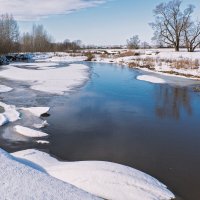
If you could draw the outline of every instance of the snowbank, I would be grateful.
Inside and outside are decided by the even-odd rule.
[[[87,66],[80,64],[72,64],[68,66],[52,69],[47,68],[46,70],[24,69],[12,66],[9,66],[4,69],[6,70],[0,71],[0,77],[3,77],[9,79],[21,81],[25,81],[30,83],[32,89],[45,92],[62,95],[64,92],[68,92],[72,90],[73,88],[82,84],[83,84],[83,82],[87,80],[89,75]]]
[[[13,122],[18,120],[19,118],[20,120],[20,114],[16,109],[16,107],[12,105],[8,105],[4,103],[0,102],[0,106],[4,109],[4,112],[0,114],[0,126],[1,126],[9,122]]]
[[[0,85],[0,93],[2,93],[9,92],[13,90],[14,89],[4,85]]]
[[[35,138],[40,137],[45,137],[49,135],[43,132],[39,131],[38,131],[25,127],[18,125],[14,127],[14,130],[18,133],[25,136],[30,137],[37,137]]]
[[[43,114],[47,113],[50,109],[49,107],[33,107],[25,108],[23,107],[19,109],[22,109],[20,110],[28,111],[34,115],[34,116],[39,117]]]
[[[139,75],[141,76],[137,76],[137,80],[146,81],[148,82],[162,84],[167,82],[165,80],[154,76],[146,75]]]
[[[27,150],[11,154],[25,162],[31,162],[45,170],[48,174],[65,182],[75,185],[75,186],[95,195],[106,199],[115,200],[119,200],[124,199],[129,200],[166,200],[174,198],[174,195],[161,183],[159,181],[148,175],[132,168],[113,163],[96,161],[74,162],[61,162],[52,157],[45,153],[35,150]]]
[[[6,199],[10,200],[15,199],[24,200],[28,199],[37,200],[59,200],[63,199],[70,200],[94,200],[99,198],[93,196],[75,187],[70,184],[61,181],[52,177],[47,174],[39,167],[30,162],[26,162],[25,165],[21,163],[22,161],[21,159],[17,159],[12,156],[4,151],[0,149],[0,175],[1,179],[0,184],[0,192],[1,196],[0,199]]]

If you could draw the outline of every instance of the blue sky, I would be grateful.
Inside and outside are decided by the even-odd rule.
[[[153,15],[152,11],[155,6],[161,2],[165,2],[161,0],[91,0],[87,1],[81,0],[52,0],[52,6],[48,7],[50,11],[43,14],[43,8],[40,9],[38,4],[36,8],[38,12],[32,12],[30,9],[27,13],[20,8],[20,11],[12,10],[17,19],[18,19],[21,31],[30,31],[31,27],[33,23],[39,24],[43,24],[49,33],[53,36],[56,41],[62,41],[65,39],[73,40],[78,39],[82,40],[86,44],[95,44],[102,45],[125,44],[127,39],[133,35],[138,34],[142,41],[150,41],[152,36],[152,31],[148,24],[148,23],[153,21]],[[184,4],[193,4],[196,6],[195,17],[200,16],[200,0],[183,0]],[[62,5],[63,10],[59,7],[54,13],[54,8],[59,1],[67,3]],[[24,0],[30,3],[32,1],[33,3],[31,10],[37,2],[33,0]],[[64,10],[68,11],[67,7],[71,8],[68,10],[76,10],[76,11],[64,14]],[[16,3],[20,0],[12,0],[10,2]],[[83,2],[90,2],[86,5],[82,5]],[[27,6],[26,10],[29,9]]]

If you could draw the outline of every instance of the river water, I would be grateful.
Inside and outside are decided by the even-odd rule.
[[[60,159],[69,161],[92,160],[97,160],[110,161],[130,166],[145,172],[158,179],[169,187],[169,189],[182,199],[187,200],[196,200],[200,199],[200,129],[200,93],[193,92],[191,84],[194,83],[184,79],[167,77],[169,84],[154,84],[142,81],[136,80],[137,75],[143,72],[112,64],[90,63],[83,63],[90,67],[91,71],[91,79],[83,86],[78,88],[69,95],[59,96],[52,96],[29,90],[26,85],[21,86],[20,83],[9,82],[16,86],[18,83],[18,90],[10,95],[6,94],[1,98],[9,103],[22,104],[46,105],[51,106],[50,116],[47,119],[50,125],[43,130],[49,134],[50,145],[39,145],[30,140],[9,140],[5,137],[1,138],[0,143],[1,147],[11,152],[28,148],[35,148],[44,150]],[[4,133],[9,130],[8,126],[2,129]]]

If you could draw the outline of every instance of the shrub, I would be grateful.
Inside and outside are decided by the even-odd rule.
[[[92,61],[95,57],[95,55],[94,54],[90,52],[86,52],[85,55],[87,57],[86,61]]]

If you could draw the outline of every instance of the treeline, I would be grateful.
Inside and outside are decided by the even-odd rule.
[[[0,54],[4,54],[22,52],[37,52],[68,51],[72,51],[74,52],[80,49],[82,45],[80,40],[74,41],[65,40],[64,42],[60,43],[55,43],[53,39],[47,32],[43,26],[44,25],[33,25],[31,32],[20,34],[19,27],[17,22],[12,15],[5,14],[0,16]]]

